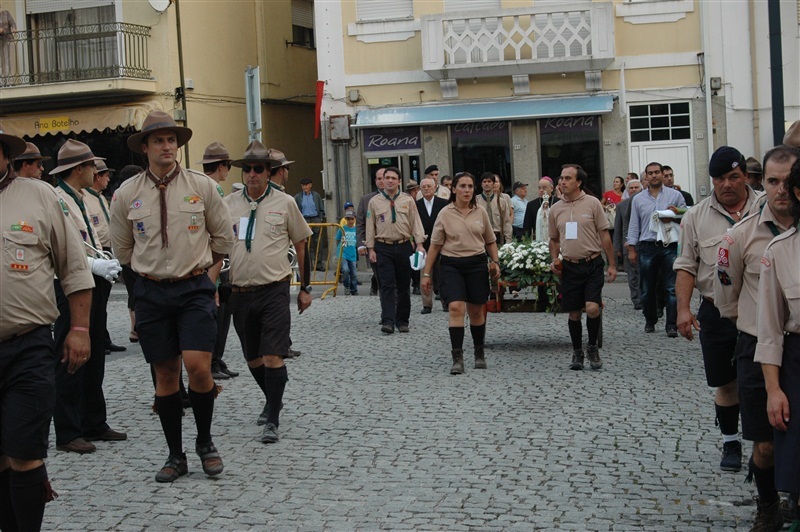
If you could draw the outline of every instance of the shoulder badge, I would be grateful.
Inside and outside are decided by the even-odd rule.
[[[733,283],[732,282],[729,276],[726,271],[720,270],[718,270],[717,273],[720,283],[725,286],[729,286]]]
[[[767,268],[771,267],[771,263],[767,257],[762,257],[761,261],[761,264]]]
[[[66,217],[70,215],[69,210],[66,204],[61,197],[58,200],[61,206],[61,208]]]
[[[224,197],[224,192],[222,188],[218,183],[216,186],[216,188],[218,192],[221,197]]]
[[[725,248],[718,248],[718,266],[723,267],[729,267],[729,250]]]

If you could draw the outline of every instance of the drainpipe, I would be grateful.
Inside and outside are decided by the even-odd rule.
[[[780,5],[779,0],[768,0],[768,13],[770,48],[771,92],[772,99],[773,145],[782,144],[785,126],[782,55],[781,38]]]
[[[755,16],[755,2],[749,2],[749,19],[751,62],[751,74],[753,82],[752,86],[753,122],[754,148],[754,152],[757,158],[761,154],[760,141],[760,119],[759,110],[760,108],[758,94],[758,64],[756,56],[756,39]]]
[[[184,67],[182,43],[180,8],[180,4],[179,0],[174,0],[176,11],[177,41],[179,65],[181,100],[184,115],[183,118],[184,126],[189,128],[186,98],[186,91],[184,73]],[[185,167],[188,168],[190,164],[189,148],[188,143],[184,145]]]
[[[709,40],[709,24],[708,7],[707,2],[699,2],[700,8],[703,54],[703,64],[704,80],[703,78],[706,108],[706,133],[708,149],[708,158],[709,160],[714,151],[713,125],[711,95],[710,81],[708,60],[710,43]]]

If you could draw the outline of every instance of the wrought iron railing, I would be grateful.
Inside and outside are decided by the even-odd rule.
[[[152,75],[148,65],[148,42],[150,35],[150,27],[118,22],[48,28],[15,32],[0,39],[0,86],[6,87],[57,83],[70,81],[121,78],[149,79]]]

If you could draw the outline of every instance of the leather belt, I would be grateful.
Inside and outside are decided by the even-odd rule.
[[[274,282],[263,285],[253,286],[232,286],[230,290],[234,293],[245,293],[254,292],[282,283],[289,281],[291,278],[291,274],[282,279]]]
[[[209,270],[205,269],[195,269],[188,274],[177,278],[161,279],[144,273],[140,273],[140,276],[146,279],[157,282],[164,283],[172,283],[185,280],[205,274]]]
[[[404,238],[406,239],[396,240],[380,239],[376,239],[376,242],[379,242],[383,244],[390,245],[397,245],[402,244],[409,241],[411,239],[407,238]]]
[[[669,244],[665,245],[664,245],[663,241],[639,241],[637,245],[640,246],[649,246],[668,247],[672,245],[676,245],[677,247],[677,242],[673,242]]]
[[[45,325],[32,325],[32,326],[21,331],[6,337],[0,338],[0,343],[4,343],[6,342],[27,334]]]
[[[601,253],[597,253],[589,257],[576,260],[572,260],[564,258],[563,260],[567,262],[569,262],[573,264],[581,264],[590,262],[594,260],[601,255],[599,254]]]

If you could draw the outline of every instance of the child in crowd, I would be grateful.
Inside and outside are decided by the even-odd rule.
[[[342,229],[337,232],[337,244],[342,246],[341,257],[341,276],[345,289],[351,295],[358,295],[357,268],[356,223],[355,210],[346,210],[344,218],[345,222]]]

